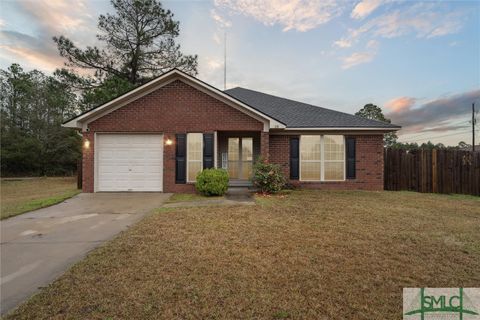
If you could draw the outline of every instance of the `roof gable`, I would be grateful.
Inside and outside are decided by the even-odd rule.
[[[170,83],[176,80],[182,81],[195,88],[256,119],[264,123],[264,130],[267,131],[271,128],[285,128],[285,124],[271,117],[227,94],[220,90],[213,87],[177,69],[174,69],[112,100],[79,115],[67,121],[63,125],[64,127],[79,128],[86,129],[89,123],[132,102]]]
[[[256,91],[239,87],[224,91],[229,95],[238,99],[262,112],[271,116],[286,124],[288,129],[294,129],[337,128],[383,130],[397,130],[401,127],[392,124],[374,120],[367,119],[349,114],[308,104],[292,100],[271,95]]]

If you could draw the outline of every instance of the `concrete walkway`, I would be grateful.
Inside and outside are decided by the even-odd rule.
[[[100,245],[142,218],[147,213],[153,209],[160,207],[171,194],[155,193],[99,193],[95,194],[81,194],[54,206],[37,210],[1,221],[1,252],[0,313],[4,314],[28,298],[41,287],[46,286],[66,271],[67,268],[84,257],[87,252]]]

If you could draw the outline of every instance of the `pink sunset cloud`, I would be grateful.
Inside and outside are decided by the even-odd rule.
[[[392,112],[398,113],[403,111],[410,110],[413,105],[415,104],[416,100],[415,98],[409,97],[399,97],[391,100],[386,103],[385,106],[386,107]]]

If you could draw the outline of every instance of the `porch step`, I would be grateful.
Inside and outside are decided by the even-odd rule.
[[[251,181],[245,180],[230,180],[229,183],[229,188],[234,187],[252,187],[253,185]]]
[[[252,202],[253,200],[253,191],[248,187],[229,187],[226,194],[226,198],[229,200],[233,200],[243,202]]]

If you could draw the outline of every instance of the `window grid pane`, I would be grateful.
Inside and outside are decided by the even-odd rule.
[[[325,162],[324,167],[324,179],[327,180],[343,180],[344,178],[344,162]]]
[[[301,160],[309,160],[320,161],[321,159],[321,136],[317,135],[318,136],[312,135],[304,135],[306,136],[301,136],[300,151]]]
[[[203,134],[201,133],[188,133],[187,136],[187,180],[190,182],[194,182],[198,174],[203,168]]]
[[[300,175],[302,180],[318,181],[321,180],[321,135],[306,135],[301,137],[300,148]]]
[[[341,135],[324,135],[324,154],[325,158],[324,165],[324,181],[339,180],[343,180],[344,178],[345,165],[344,161],[345,157],[344,150],[344,137]]]
[[[302,180],[309,181],[317,181],[321,180],[321,162],[314,162],[308,161],[310,162],[302,162],[301,165],[301,176]]]
[[[192,182],[196,180],[196,175],[197,177],[198,173],[202,171],[202,162],[198,161],[189,161],[188,168],[188,181]]]
[[[331,160],[336,160],[343,161],[344,157],[344,147],[343,136],[337,135],[325,135],[324,138],[324,145],[325,159],[326,161]]]

